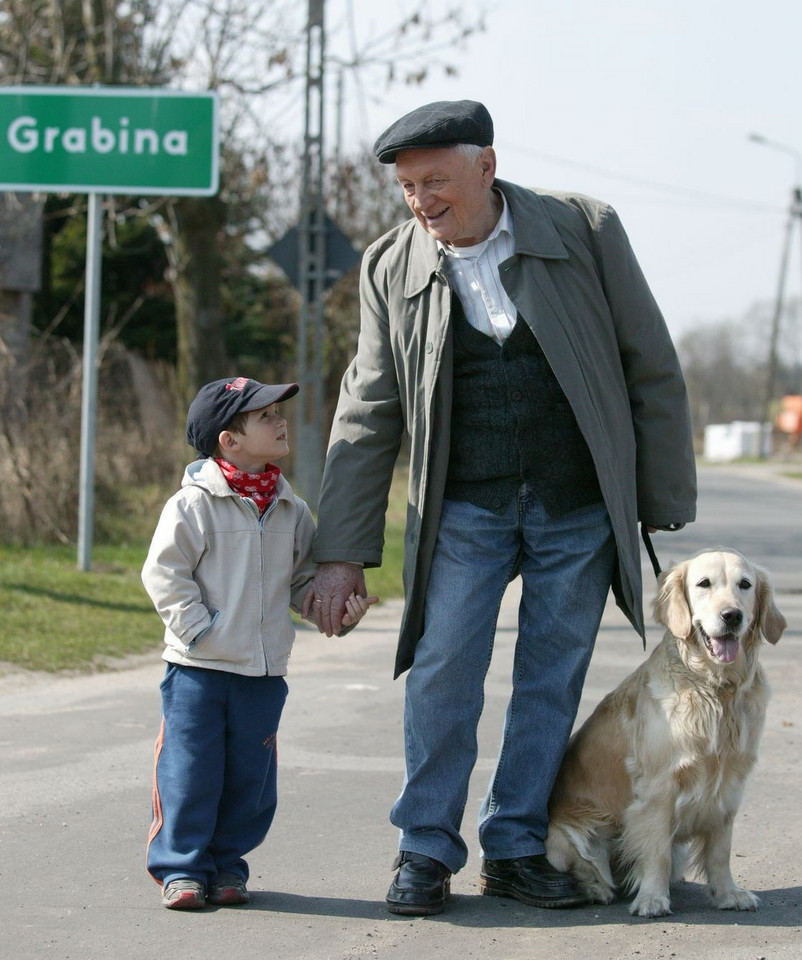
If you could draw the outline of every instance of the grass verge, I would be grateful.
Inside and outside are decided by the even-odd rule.
[[[78,570],[76,548],[67,546],[18,547],[0,544],[0,608],[4,613],[0,641],[0,673],[13,667],[39,671],[90,670],[104,668],[110,659],[161,650],[163,628],[141,583],[140,572],[148,547],[145,536],[140,545],[98,545],[93,548],[91,572]],[[384,600],[402,595],[401,576],[406,505],[406,475],[400,471],[393,484],[387,518],[383,567],[366,571],[367,588]],[[151,508],[143,526],[151,529],[156,520]],[[149,505],[154,501],[150,489],[146,494]]]
[[[0,545],[0,607],[4,612],[3,629],[0,633],[0,661],[33,670],[53,671],[99,667],[106,658],[142,653],[161,642],[161,625],[140,582],[139,573],[146,550],[127,547],[97,547],[93,552],[93,571],[86,572],[78,570],[75,548],[54,546],[27,548]]]

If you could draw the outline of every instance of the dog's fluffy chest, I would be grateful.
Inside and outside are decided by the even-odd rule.
[[[758,668],[747,686],[736,685],[728,687],[694,682],[678,682],[675,676],[667,683],[665,675],[652,678],[649,688],[653,711],[659,715],[659,722],[651,730],[653,736],[661,729],[664,749],[655,749],[659,744],[640,742],[629,768],[636,796],[651,795],[657,790],[664,790],[674,799],[675,829],[678,837],[698,832],[700,821],[735,813],[740,802],[745,782],[755,762],[764,720],[767,691],[762,673]]]

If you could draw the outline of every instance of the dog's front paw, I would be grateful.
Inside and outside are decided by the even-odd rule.
[[[601,880],[595,882],[590,882],[580,881],[580,888],[590,903],[597,903],[606,905],[612,903],[615,899],[615,890]]]
[[[671,915],[670,900],[667,895],[659,895],[639,894],[630,906],[629,910],[632,915],[651,918]]]
[[[759,902],[759,898],[752,892],[742,888],[736,887],[721,891],[711,890],[711,896],[716,907],[723,910],[728,909],[732,910],[753,911],[757,909]]]

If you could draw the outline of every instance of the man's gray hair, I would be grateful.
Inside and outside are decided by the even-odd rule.
[[[473,160],[477,160],[485,148],[485,147],[476,144],[462,143],[454,145],[454,149],[459,153],[469,159]]]

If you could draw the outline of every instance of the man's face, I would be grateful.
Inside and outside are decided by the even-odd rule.
[[[396,173],[407,204],[423,228],[437,240],[457,246],[469,246],[481,242],[489,235],[498,219],[498,210],[493,201],[492,187],[496,168],[495,153],[491,147],[485,147],[478,157],[467,156],[454,147],[432,149],[422,148],[400,151],[396,158]]]

